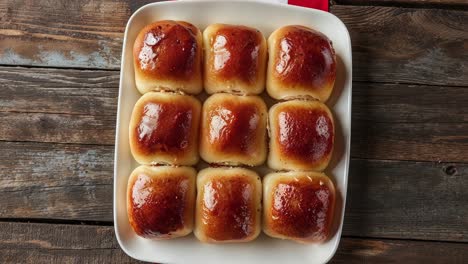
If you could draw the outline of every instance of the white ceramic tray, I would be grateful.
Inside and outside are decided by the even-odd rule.
[[[163,263],[269,263],[325,263],[333,256],[338,246],[341,233],[346,197],[350,144],[351,122],[351,86],[352,66],[350,37],[344,24],[332,14],[317,10],[285,5],[260,2],[240,1],[198,1],[194,2],[184,1],[170,1],[146,5],[134,13],[127,24],[123,46],[116,133],[114,183],[114,217],[116,236],[121,247],[129,256],[140,260]],[[332,160],[326,172],[333,180],[337,188],[337,203],[332,235],[328,241],[318,245],[302,244],[270,238],[263,234],[251,243],[225,244],[216,245],[200,243],[192,234],[187,237],[163,241],[154,241],[138,237],[130,227],[126,211],[126,191],[128,176],[137,165],[130,152],[128,136],[128,126],[133,106],[140,96],[135,86],[132,53],[133,42],[141,28],[150,23],[162,19],[184,20],[193,23],[202,30],[208,25],[214,22],[246,25],[260,29],[267,38],[272,31],[282,26],[292,24],[301,24],[321,31],[332,40],[337,56],[337,79],[332,97],[327,103],[335,117],[336,132],[335,147]]]

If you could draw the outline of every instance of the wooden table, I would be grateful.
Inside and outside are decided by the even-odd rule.
[[[349,177],[348,200],[341,243],[333,263],[389,262],[468,263],[468,4],[466,0],[339,0],[331,4],[331,11],[345,22],[351,34],[353,46],[353,99],[352,158]],[[0,263],[135,263],[119,247],[114,236],[112,211],[113,155],[120,59],[124,27],[131,13],[149,1],[57,1],[27,1],[1,0],[0,8]]]

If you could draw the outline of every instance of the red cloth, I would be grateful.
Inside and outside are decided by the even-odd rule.
[[[329,12],[328,0],[288,0],[288,4],[293,5],[300,6],[304,7],[317,9]]]

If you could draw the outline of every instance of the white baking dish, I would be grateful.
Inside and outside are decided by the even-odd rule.
[[[127,254],[136,259],[153,262],[168,263],[269,263],[323,263],[328,261],[334,254],[338,246],[341,234],[346,196],[350,147],[351,119],[351,84],[352,69],[350,37],[344,24],[332,14],[317,10],[285,5],[260,2],[242,1],[170,1],[146,5],[134,13],[127,24],[123,46],[116,132],[114,186],[114,216],[116,236],[121,247]],[[336,130],[335,147],[331,164],[326,172],[336,184],[338,196],[332,237],[325,243],[317,245],[307,245],[270,238],[263,234],[257,239],[249,243],[213,245],[200,243],[192,234],[183,238],[164,241],[154,241],[138,237],[130,227],[126,211],[126,191],[128,176],[137,165],[132,156],[129,148],[128,127],[132,109],[140,95],[135,87],[132,54],[133,43],[140,29],[147,24],[162,19],[184,20],[193,23],[202,30],[208,25],[214,22],[246,25],[258,28],[267,37],[276,28],[291,24],[299,24],[311,27],[325,33],[332,41],[338,58],[337,79],[332,97],[327,103],[335,116]],[[264,169],[260,168],[261,174],[265,173]]]

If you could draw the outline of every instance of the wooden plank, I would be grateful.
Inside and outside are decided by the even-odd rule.
[[[468,164],[461,164],[418,162],[366,160],[353,159],[350,166],[347,205],[344,224],[343,234],[350,236],[361,236],[453,241],[461,241],[468,242],[468,209],[466,205],[468,194],[465,189],[468,184]]]
[[[125,25],[131,14],[139,7],[147,3],[157,1],[126,1],[122,0],[116,1],[105,0],[97,1],[17,1],[12,0],[0,2],[0,15],[2,23],[0,34],[0,64],[17,65],[34,65],[60,67],[73,67],[119,69],[121,50]]]
[[[354,119],[363,122],[407,123],[459,123],[468,122],[468,89],[461,87],[435,86],[421,85],[396,84],[353,82],[353,103],[352,115]]]
[[[337,4],[363,5],[383,5],[400,6],[402,5],[407,6],[409,5],[417,7],[428,7],[426,6],[434,7],[432,6],[441,7],[455,7],[464,6],[468,5],[468,2],[465,0],[333,0]]]
[[[128,257],[119,247],[114,235],[113,226],[93,226],[25,223],[0,223],[0,262],[5,263],[141,263]],[[403,260],[408,263],[418,262],[441,263],[461,263],[468,258],[467,244],[455,243],[396,240],[361,239],[344,237],[341,241],[339,248],[331,263],[366,263],[397,262]]]
[[[119,83],[119,73],[115,72],[94,70],[73,70],[38,68],[0,67],[0,81],[2,84],[2,89],[0,89],[0,112],[25,112],[66,114],[83,115],[115,115]]]
[[[112,190],[113,176],[113,146],[102,146],[59,144],[40,144],[16,142],[0,142],[0,201],[0,218],[39,218],[81,220],[112,221],[112,200],[113,194]]]
[[[352,133],[351,156],[361,158],[403,160],[416,160],[442,162],[442,161],[459,162],[468,162],[468,123],[388,123],[377,121],[365,121],[353,118],[352,125]]]
[[[330,263],[355,263],[359,264],[364,263],[439,263],[441,264],[450,263],[464,263],[468,257],[468,245],[459,243],[428,242],[422,241],[394,240],[364,239],[349,238],[343,237],[337,252]]]
[[[128,11],[122,3],[109,4],[111,3],[94,2],[84,6],[80,1],[49,2],[43,1],[27,2],[3,1],[1,6],[0,13],[5,25],[2,30],[2,64],[37,65],[47,66],[94,67],[100,67],[107,65],[118,64],[119,59],[118,55],[122,38],[122,25],[112,23],[117,20],[125,20],[128,16]]]
[[[114,235],[113,227],[109,226],[58,225],[54,224],[7,223],[0,223],[0,262],[3,263],[105,263],[140,263],[127,256],[119,247]]]
[[[386,122],[381,119],[365,120],[353,116],[352,135],[352,156],[360,158],[385,159],[414,160],[435,161],[468,162],[468,123],[409,123],[394,121]],[[110,145],[114,145],[115,123],[115,115],[100,116],[39,113],[28,113],[0,112],[0,140],[11,141],[23,141]],[[355,108],[361,106],[354,104]]]
[[[333,5],[329,10],[340,18],[346,25],[351,35],[353,52],[353,80],[377,82],[396,82],[443,85],[454,85],[465,86],[468,82],[468,54],[467,50],[468,36],[465,31],[468,26],[468,12],[453,10],[381,7]]]
[[[0,80],[3,86],[0,90],[0,112],[43,113],[83,115],[115,115],[117,102],[119,81],[119,73],[114,71],[53,69],[41,68],[0,67]],[[438,86],[353,82],[353,117],[363,120],[370,121],[379,120],[383,122],[468,122],[468,89],[461,87]]]
[[[344,235],[396,238],[414,238],[428,240],[463,241],[468,242],[468,209],[465,205],[468,198],[465,188],[468,184],[468,164],[369,160],[352,159],[349,178],[348,201],[344,225]],[[112,221],[112,177],[113,155],[112,147],[106,146],[9,142],[0,142],[0,188],[0,218],[23,218],[83,220],[96,221]]]
[[[466,86],[468,82],[468,53],[466,49],[468,38],[464,31],[468,26],[468,13],[456,10],[422,9],[333,5],[330,10],[342,20],[350,30],[353,46],[354,78],[361,81],[418,83],[427,84]],[[119,69],[124,28],[127,20],[133,11],[149,1],[113,1],[105,0],[82,3],[81,1],[58,1],[54,4],[48,1],[21,2],[10,0],[0,3],[0,15],[3,23],[0,35],[0,64],[9,65],[23,65],[112,69]]]
[[[421,85],[364,83],[355,82],[353,92],[352,156],[362,158],[441,161],[468,162],[468,89],[461,87],[431,86]],[[98,71],[0,67],[0,79],[5,84],[0,91],[0,140],[114,145],[114,141],[118,83],[118,72]]]
[[[71,143],[94,144],[113,145],[115,136],[115,115],[88,115],[53,114],[41,113],[26,113],[0,112],[0,140],[17,141],[53,142],[60,143]]]

